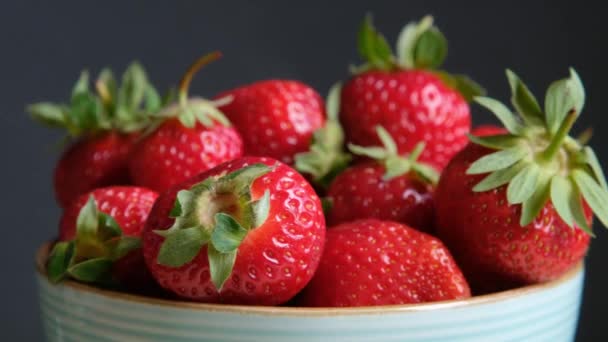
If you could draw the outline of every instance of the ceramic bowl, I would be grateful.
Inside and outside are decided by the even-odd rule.
[[[174,342],[197,341],[343,341],[347,342],[366,341],[549,341],[573,341],[576,330],[585,268],[580,264],[558,280],[551,282],[463,300],[410,305],[352,308],[305,308],[217,305],[158,299],[104,290],[69,281],[57,285],[50,283],[45,273],[44,264],[49,248],[46,244],[37,253],[37,275],[42,319],[48,341],[127,341],[169,341]]]

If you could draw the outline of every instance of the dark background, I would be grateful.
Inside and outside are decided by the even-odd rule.
[[[194,82],[191,93],[210,96],[221,90],[263,78],[296,78],[308,83],[324,94],[332,83],[347,76],[347,64],[357,62],[354,34],[365,12],[373,11],[377,25],[392,43],[404,23],[431,12],[451,43],[446,69],[469,74],[486,87],[490,95],[506,101],[509,95],[503,68],[509,67],[519,73],[542,101],[548,82],[567,76],[567,66],[575,66],[586,86],[588,101],[576,129],[593,126],[596,132],[592,143],[604,164],[608,165],[608,134],[601,130],[606,118],[607,71],[605,18],[600,7],[584,1],[500,1],[469,2],[465,1],[350,1],[341,3],[325,1],[204,1],[64,1],[2,1],[0,8],[0,171],[2,214],[0,301],[1,334],[9,341],[42,341],[34,278],[33,257],[36,247],[55,234],[59,211],[54,203],[50,178],[57,154],[52,146],[61,135],[32,123],[24,112],[25,103],[43,100],[66,100],[81,68],[87,68],[95,74],[105,65],[121,71],[133,58],[142,61],[155,82],[162,88],[175,84],[181,73],[196,56],[214,49],[223,50],[226,58],[201,72]],[[596,234],[588,258],[585,294],[578,336],[580,341],[598,341],[605,335],[603,323],[608,314],[608,276],[603,263],[608,257],[608,233],[596,222]],[[474,107],[474,119],[477,123],[491,121],[489,114]]]

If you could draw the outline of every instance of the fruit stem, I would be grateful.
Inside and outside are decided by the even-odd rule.
[[[188,90],[192,79],[195,74],[203,67],[210,63],[215,61],[221,57],[222,55],[220,51],[214,51],[210,53],[205,55],[204,55],[196,60],[187,70],[180,81],[178,89],[179,95],[179,99],[180,103],[186,103],[188,96]]]
[[[541,156],[541,160],[545,162],[550,162],[555,156],[558,152],[564,140],[568,134],[572,127],[577,117],[576,111],[574,109],[569,112],[560,126],[558,130],[552,138],[550,145],[542,152]]]

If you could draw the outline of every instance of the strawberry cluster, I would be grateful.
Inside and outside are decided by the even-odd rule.
[[[325,102],[314,89],[298,81],[271,79],[220,92],[212,100],[187,94],[192,78],[202,67],[220,57],[218,51],[201,57],[186,71],[176,90],[161,97],[137,62],[126,70],[119,85],[110,70],[103,70],[90,90],[88,73],[82,73],[67,104],[37,103],[28,108],[37,121],[67,130],[70,142],[55,168],[54,184],[57,200],[63,210],[58,237],[48,258],[47,272],[51,281],[73,280],[124,291],[210,303],[333,307],[400,304],[453,300],[556,279],[582,260],[589,246],[593,214],[608,225],[608,186],[595,153],[586,144],[589,137],[573,138],[568,134],[584,106],[585,92],[578,75],[572,69],[568,78],[554,82],[547,91],[543,108],[516,74],[507,70],[514,111],[493,98],[483,97],[483,89],[469,78],[438,70],[447,53],[447,41],[429,16],[405,26],[399,36],[394,53],[367,16],[358,33],[359,52],[364,61],[346,82],[333,85]],[[471,130],[470,100],[492,111],[504,127],[481,126]]]

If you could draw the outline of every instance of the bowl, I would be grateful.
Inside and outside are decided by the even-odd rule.
[[[45,261],[51,245],[46,243],[37,253],[37,278],[42,319],[48,341],[170,341],[174,342],[191,341],[349,341],[552,341],[573,341],[576,330],[584,277],[584,267],[582,262],[556,281],[462,300],[406,305],[352,308],[313,308],[242,306],[197,303],[153,298],[101,289],[71,281],[54,284],[48,280],[45,270]]]

